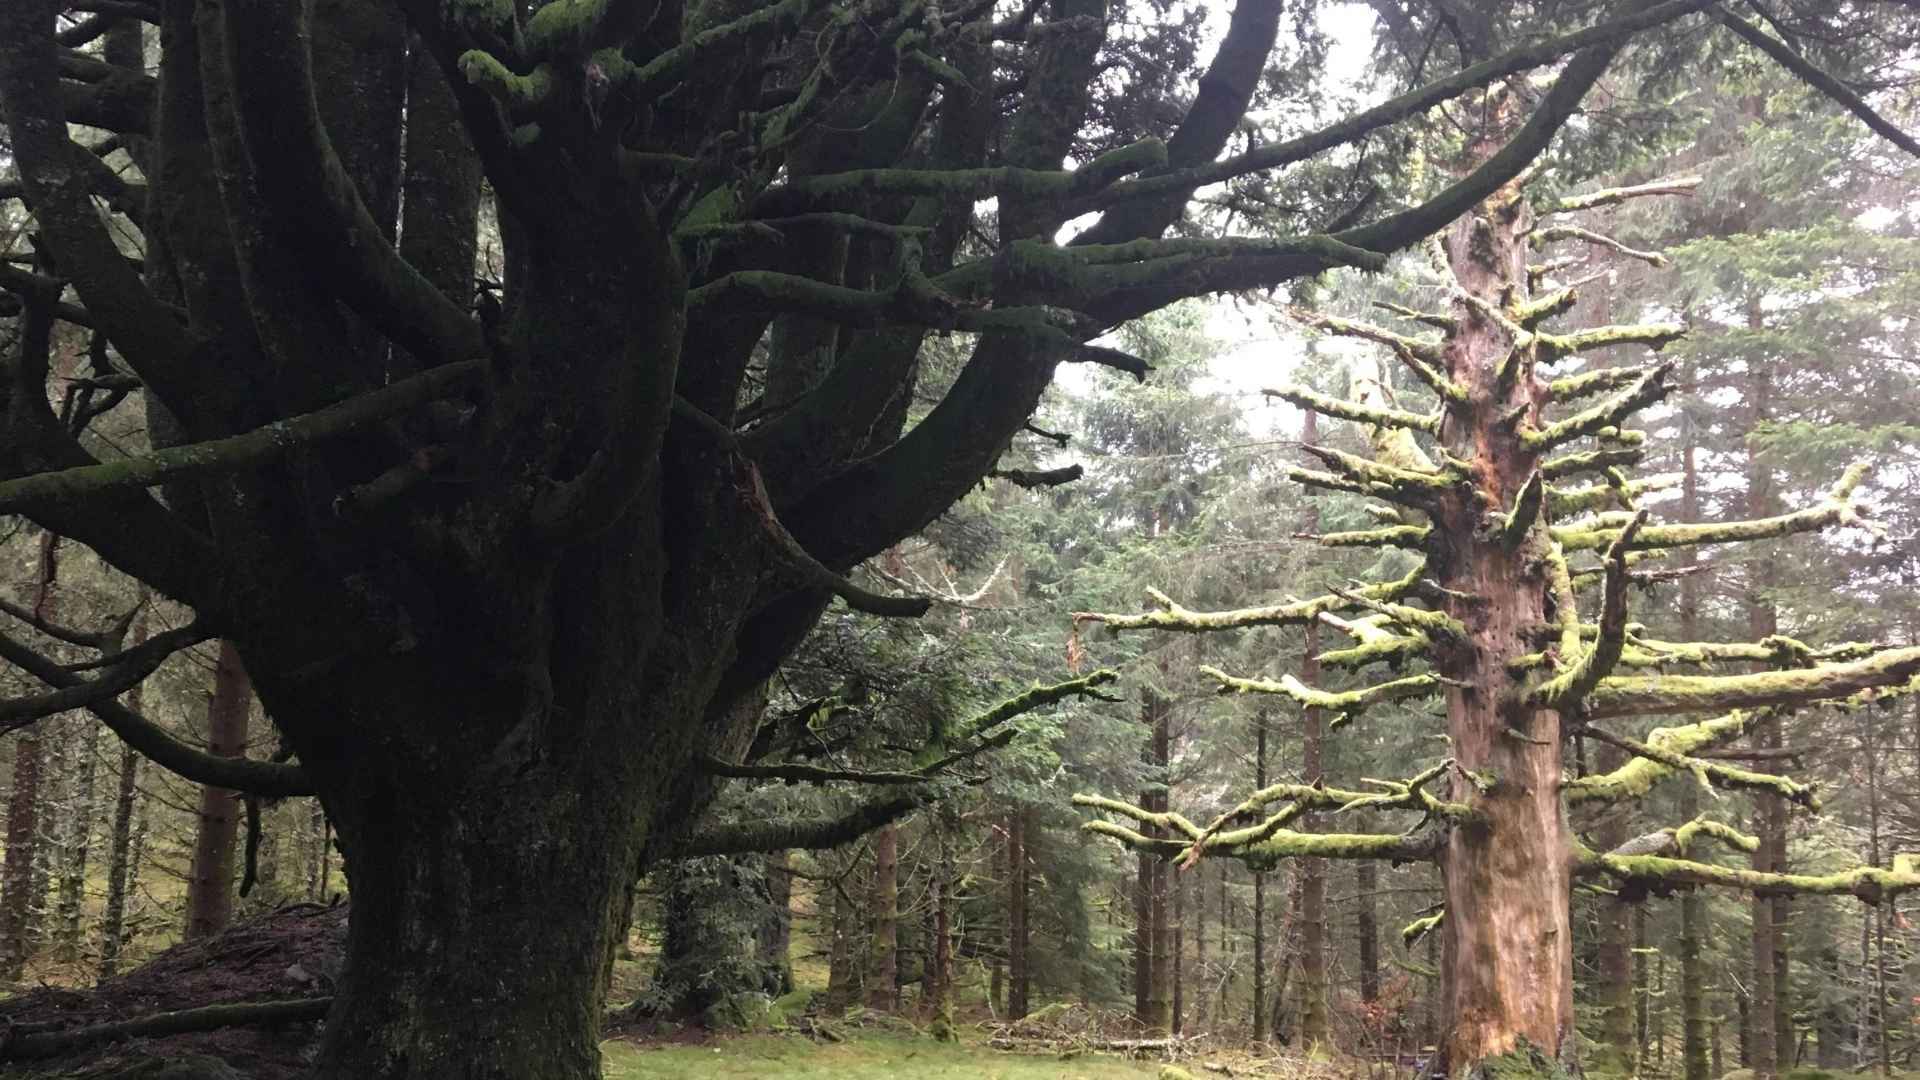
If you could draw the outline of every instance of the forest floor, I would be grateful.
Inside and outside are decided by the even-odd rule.
[[[616,1040],[603,1044],[607,1080],[682,1080],[689,1075],[718,1080],[828,1080],[880,1080],[901,1077],[932,1080],[1151,1080],[1158,1075],[1159,1065],[1091,1055],[1070,1059],[1002,1053],[976,1043],[939,1043],[927,1038],[895,1033],[864,1033],[841,1043],[819,1044],[800,1036],[777,1035],[718,1037],[699,1042],[639,1044]]]

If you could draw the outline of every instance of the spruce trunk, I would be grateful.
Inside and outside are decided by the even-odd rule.
[[[1437,667],[1453,681],[1446,691],[1447,729],[1456,766],[1450,776],[1454,800],[1475,802],[1485,824],[1452,829],[1439,858],[1445,901],[1442,941],[1443,1047],[1451,1077],[1476,1077],[1495,1071],[1493,1059],[1518,1053],[1534,1069],[1571,1066],[1576,1053],[1570,913],[1570,841],[1560,794],[1563,730],[1559,712],[1525,704],[1510,668],[1552,624],[1551,571],[1537,546],[1539,529],[1515,542],[1480,525],[1487,506],[1515,507],[1541,457],[1503,417],[1540,408],[1540,390],[1529,366],[1509,362],[1518,345],[1490,314],[1524,291],[1531,215],[1519,185],[1509,185],[1449,230],[1444,251],[1461,293],[1450,305],[1455,325],[1445,341],[1445,367],[1466,397],[1443,441],[1456,458],[1473,463],[1475,495],[1444,500],[1435,516],[1435,532],[1450,542],[1430,563],[1446,611],[1464,631],[1439,649]]]
[[[234,884],[234,853],[240,809],[234,792],[209,786],[201,789],[197,827],[187,897],[186,940],[194,940],[214,934],[231,922]],[[207,710],[208,750],[217,757],[239,757],[244,751],[252,688],[235,648],[223,640],[219,650],[214,687]]]

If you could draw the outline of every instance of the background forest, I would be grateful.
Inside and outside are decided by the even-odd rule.
[[[812,771],[741,766],[709,816],[724,825],[847,818],[838,847],[677,858],[648,874],[613,994],[635,1022],[749,1027],[800,988],[822,1007],[908,1015],[935,1031],[1076,1007],[1133,1019],[1142,1033],[1202,1033],[1408,1065],[1437,1040],[1434,868],[1290,859],[1265,870],[1222,858],[1182,865],[1135,854],[1086,832],[1075,793],[1119,794],[1207,821],[1268,782],[1404,777],[1433,755],[1439,726],[1429,702],[1400,701],[1344,724],[1283,699],[1219,695],[1203,664],[1341,691],[1361,680],[1311,658],[1337,643],[1316,629],[1258,628],[1203,635],[1116,634],[1074,613],[1139,610],[1149,588],[1198,610],[1272,602],[1405,573],[1405,553],[1319,547],[1315,535],[1372,526],[1357,498],[1304,489],[1285,475],[1306,444],[1365,451],[1358,426],[1315,420],[1262,388],[1298,382],[1338,396],[1370,347],[1316,332],[1303,308],[1360,319],[1421,305],[1437,289],[1424,254],[1404,253],[1378,276],[1338,270],[1278,293],[1176,305],[1126,325],[1114,343],[1153,366],[1144,379],[1085,364],[1057,384],[993,477],[914,539],[861,566],[863,585],[935,597],[926,618],[893,621],[835,606],[768,684],[765,715]],[[1727,39],[1710,66],[1623,65],[1601,83],[1622,109],[1596,108],[1558,151],[1591,188],[1695,175],[1692,194],[1601,211],[1612,245],[1588,244],[1558,274],[1585,282],[1574,321],[1680,320],[1690,332],[1666,349],[1680,389],[1646,416],[1664,488],[1646,500],[1665,521],[1723,522],[1804,504],[1856,460],[1875,464],[1861,497],[1885,532],[1806,535],[1673,561],[1686,572],[1643,584],[1632,609],[1648,639],[1920,643],[1920,165],[1804,83]],[[148,766],[83,711],[16,727],[0,744],[6,831],[0,898],[0,982],[86,985],[230,924],[299,903],[331,907],[346,894],[327,820],[312,798],[238,798]],[[1630,898],[1593,888],[1576,895],[1574,948],[1583,1052],[1591,1071],[1699,1077],[1760,1065],[1910,1070],[1920,1049],[1920,969],[1909,897],[1872,906],[1848,897],[1754,898],[1699,890]],[[1853,710],[1808,706],[1713,757],[1816,786],[1818,814],[1767,796],[1668,783],[1643,800],[1572,812],[1579,836],[1603,851],[1704,811],[1759,838],[1755,868],[1826,875],[1920,849],[1920,696]],[[112,639],[135,644],[182,629],[192,615],[18,517],[0,520],[0,609],[14,634],[75,665]],[[232,652],[210,642],[173,653],[131,695],[135,709],[213,754],[275,760],[281,749]],[[145,423],[99,350],[77,333],[56,348],[68,415],[102,459],[145,449]],[[1110,669],[1116,680],[1005,720],[1002,737],[926,779],[927,749],[981,725],[1001,701]],[[1449,139],[1445,111],[1377,163],[1346,161],[1328,183],[1421,186]],[[930,342],[914,411],[936,402],[961,365],[970,334]],[[1266,207],[1250,182],[1225,191],[1201,212],[1225,220]],[[0,201],[0,257],[23,263],[25,218]],[[1582,773],[1618,767],[1621,749],[1582,741],[1569,753]],[[0,699],[44,689],[12,664],[0,666]],[[1623,347],[1587,357],[1597,368],[1640,361],[1645,349]]]

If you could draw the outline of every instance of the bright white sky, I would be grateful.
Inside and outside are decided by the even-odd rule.
[[[1220,347],[1210,365],[1211,375],[1197,387],[1238,399],[1251,432],[1258,435],[1296,433],[1301,423],[1300,411],[1290,404],[1264,399],[1260,390],[1288,381],[1304,348],[1304,338],[1280,318],[1276,308],[1262,302],[1215,296],[1206,302],[1210,308],[1208,328]],[[1317,16],[1320,27],[1335,43],[1327,64],[1333,98],[1348,96],[1372,103],[1363,85],[1370,65],[1376,22],[1372,11],[1362,3],[1341,3],[1322,8]],[[1225,29],[1226,9],[1214,7],[1200,55],[1210,59]],[[1074,393],[1089,388],[1090,370],[1070,364],[1058,369],[1057,381]],[[1065,233],[1076,232],[1084,223],[1070,223]]]

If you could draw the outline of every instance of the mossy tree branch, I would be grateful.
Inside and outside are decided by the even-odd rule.
[[[1649,526],[1638,531],[1631,544],[1637,550],[1745,542],[1809,532],[1837,525],[1868,525],[1851,496],[1867,473],[1867,465],[1858,464],[1849,468],[1817,506],[1767,518],[1731,522]],[[1585,525],[1553,529],[1555,541],[1566,551],[1593,550],[1611,545],[1619,535],[1618,528],[1601,525]]]
[[[1379,703],[1433,695],[1452,681],[1433,673],[1424,673],[1368,687],[1339,692],[1325,691],[1305,685],[1291,674],[1283,675],[1279,681],[1232,676],[1212,666],[1202,666],[1197,670],[1221,683],[1219,692],[1226,694],[1254,693],[1284,695],[1305,707],[1323,709],[1346,716]],[[1341,719],[1336,717],[1335,726],[1340,726]]]
[[[1580,733],[1601,742],[1618,747],[1637,757],[1657,762],[1672,770],[1689,772],[1704,788],[1744,789],[1766,791],[1811,810],[1819,810],[1819,801],[1813,788],[1783,775],[1754,772],[1736,767],[1691,757],[1588,726],[1582,726]]]
[[[1439,414],[1418,414],[1402,410],[1372,406],[1331,397],[1300,386],[1284,385],[1277,388],[1263,389],[1262,394],[1268,397],[1277,397],[1303,408],[1325,415],[1358,423],[1436,433],[1440,422]]]
[[[145,717],[108,698],[87,701],[85,707],[135,751],[164,768],[192,782],[263,796],[280,797],[314,794],[314,789],[301,768],[296,765],[212,755],[188,745]],[[81,685],[85,681],[56,662],[0,633],[0,657],[49,686],[65,689]]]
[[[1618,676],[1602,679],[1583,703],[1587,715],[1595,718],[1682,712],[1713,712],[1725,709],[1806,703],[1844,697],[1864,690],[1906,684],[1920,673],[1920,646],[1882,651],[1859,661],[1823,663],[1810,668],[1723,676]]]
[[[1662,253],[1632,248],[1615,239],[1585,228],[1569,224],[1555,224],[1541,227],[1532,234],[1531,241],[1537,249],[1555,241],[1573,239],[1614,251],[1626,257],[1644,261],[1656,267],[1663,268],[1670,265],[1670,260]]]
[[[1623,892],[1662,893],[1680,887],[1704,885],[1726,887],[1758,895],[1852,895],[1874,906],[1903,893],[1920,889],[1920,863],[1914,855],[1895,855],[1891,869],[1867,866],[1828,875],[1810,875],[1771,873],[1656,855],[1619,856],[1576,847],[1574,874],[1581,878],[1605,877]]]
[[[1618,204],[1637,198],[1659,196],[1691,196],[1704,179],[1698,176],[1688,176],[1638,185],[1610,188],[1562,198],[1554,207],[1553,213],[1570,213]]]
[[[1417,584],[1422,568],[1417,568],[1404,578],[1365,587],[1352,594],[1333,594],[1277,605],[1218,611],[1197,611],[1185,608],[1157,589],[1147,590],[1149,596],[1161,609],[1135,614],[1076,612],[1072,617],[1076,628],[1086,623],[1101,623],[1114,630],[1146,629],[1193,633],[1256,626],[1301,625],[1325,612],[1345,610],[1363,605],[1351,597],[1356,595],[1369,600],[1387,599],[1403,595]]]
[[[177,652],[214,636],[212,631],[203,624],[196,622],[184,627],[158,634],[107,659],[109,663],[97,678],[46,693],[20,698],[0,700],[0,732],[16,730],[42,718],[84,707],[94,702],[108,700],[133,688],[154,672],[169,657]]]
[[[1626,389],[1576,414],[1550,424],[1543,429],[1523,431],[1522,444],[1536,452],[1548,451],[1579,438],[1593,435],[1607,428],[1616,428],[1632,415],[1666,396],[1673,389],[1665,382],[1674,365],[1670,362],[1650,368]]]
[[[77,500],[104,492],[159,485],[190,478],[237,471],[265,464],[294,449],[346,434],[429,401],[440,398],[478,378],[487,368],[484,360],[466,360],[436,367],[312,412],[277,421],[236,436],[155,450],[147,455],[25,476],[0,483],[0,512],[16,512],[41,504]]]
[[[1536,706],[1563,710],[1582,702],[1598,683],[1611,673],[1620,659],[1627,637],[1628,550],[1633,536],[1645,523],[1649,512],[1643,509],[1621,530],[1620,537],[1607,552],[1601,614],[1595,642],[1581,653],[1577,662],[1534,690],[1530,696]]]

